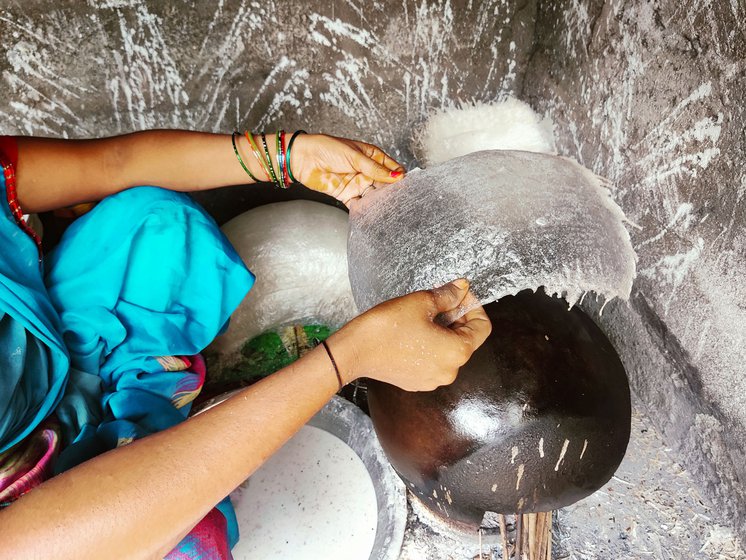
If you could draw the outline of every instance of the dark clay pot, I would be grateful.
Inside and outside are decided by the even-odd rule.
[[[572,504],[596,491],[610,479],[624,456],[630,433],[630,393],[625,371],[613,346],[591,319],[578,308],[569,309],[566,301],[527,291],[484,306],[493,324],[492,335],[462,368],[455,383],[430,392],[406,392],[388,384],[370,381],[368,393],[370,412],[378,437],[394,468],[413,491],[429,508],[442,516],[474,526],[479,525],[486,511],[504,513],[549,511]]]

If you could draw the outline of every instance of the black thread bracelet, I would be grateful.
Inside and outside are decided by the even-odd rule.
[[[341,375],[336,362],[327,344],[326,340],[324,340],[321,342],[327,353],[333,366],[338,380],[339,386],[340,391],[344,386]]]

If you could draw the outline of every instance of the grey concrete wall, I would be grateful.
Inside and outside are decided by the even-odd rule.
[[[22,1],[0,3],[0,132],[79,137],[125,132],[150,127],[179,127],[211,131],[230,131],[235,127],[304,129],[365,138],[399,154],[408,163],[409,130],[431,110],[461,100],[488,100],[519,90],[533,37],[535,1],[404,0],[400,2],[297,0],[259,1],[237,0],[178,2],[151,0],[111,0],[61,3],[50,0]]]
[[[410,164],[409,133],[431,110],[459,101],[491,101],[513,92],[554,118],[560,150],[614,181],[616,199],[639,228],[632,230],[640,271],[630,304],[615,303],[607,307],[601,321],[622,354],[638,399],[727,519],[730,515],[746,536],[746,497],[739,481],[746,480],[746,374],[745,238],[746,198],[744,111],[745,6],[741,0],[700,1],[596,0],[517,0],[286,1],[208,0],[193,2],[110,0],[69,3],[17,0],[0,4],[0,133],[87,137],[154,127],[177,127],[226,132],[234,128],[308,128],[375,141]]]
[[[539,3],[535,46],[521,96],[554,118],[559,149],[615,183],[614,197],[637,227],[631,228],[632,241],[640,258],[631,303],[608,306],[601,321],[620,349],[638,399],[720,511],[746,535],[746,299],[746,112],[743,101],[746,94],[746,7],[742,1],[543,1]]]

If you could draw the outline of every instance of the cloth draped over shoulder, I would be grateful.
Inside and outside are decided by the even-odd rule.
[[[44,284],[35,243],[17,225],[5,200],[5,177],[0,173],[0,208],[0,340],[0,453],[10,448],[27,436],[54,410],[61,400],[67,384],[70,361],[60,333],[59,317],[51,302]],[[0,156],[15,167],[17,158],[15,143],[3,137],[0,141]]]
[[[9,453],[53,414],[60,425],[63,447],[54,469],[58,472],[138,438],[172,426],[184,420],[205,378],[204,364],[198,355],[224,327],[230,315],[252,286],[254,278],[209,215],[188,196],[154,187],[137,187],[104,199],[90,212],[73,223],[41,268],[35,243],[17,226],[2,196],[0,216],[0,476],[3,453]],[[219,507],[225,518],[211,514],[205,519],[226,527],[232,541],[237,537],[235,520],[227,500]],[[190,534],[185,546],[194,547],[194,534]],[[5,193],[5,181],[0,175],[0,195]],[[192,557],[184,549],[179,557]]]

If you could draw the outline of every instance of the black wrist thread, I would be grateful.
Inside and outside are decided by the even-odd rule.
[[[336,362],[325,339],[323,341],[321,342],[329,357],[334,369],[339,385],[339,391],[344,387],[344,384],[339,370]]]

